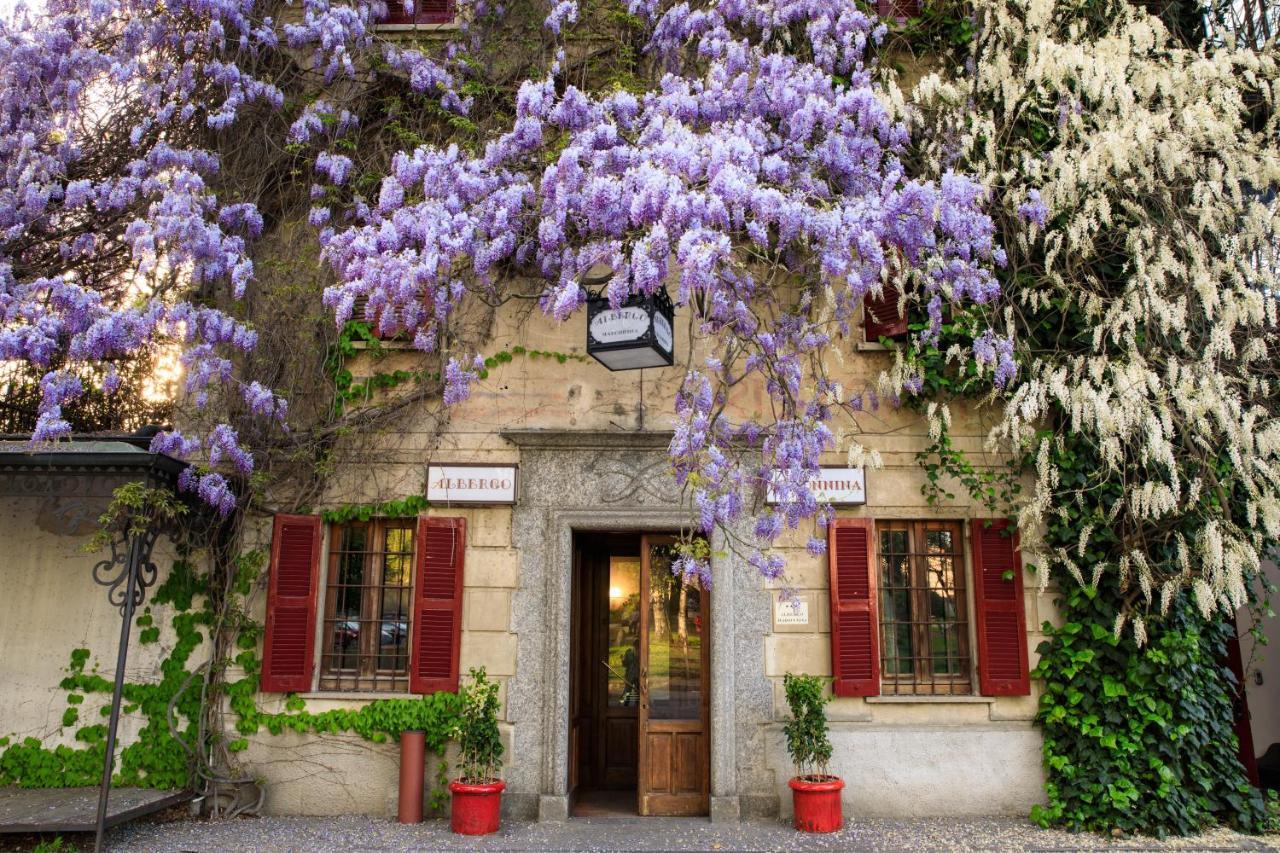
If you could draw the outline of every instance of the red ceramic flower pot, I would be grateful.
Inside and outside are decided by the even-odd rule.
[[[794,777],[788,783],[793,792],[794,826],[799,831],[815,833],[827,833],[839,830],[843,824],[841,797],[840,793],[844,786],[843,780],[834,776],[815,778]]]
[[[491,782],[474,784],[461,781],[454,781],[449,784],[451,795],[451,829],[455,834],[481,835],[495,832],[499,829],[501,794],[506,784],[500,780]]]

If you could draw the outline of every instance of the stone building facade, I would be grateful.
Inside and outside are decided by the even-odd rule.
[[[503,309],[484,352],[558,353],[568,358],[524,356],[499,363],[440,428],[398,433],[339,461],[322,509],[425,494],[428,465],[511,465],[519,471],[515,505],[465,506],[431,505],[424,516],[459,520],[465,531],[457,670],[481,666],[502,685],[508,811],[519,816],[562,820],[574,811],[578,779],[571,744],[578,610],[575,565],[594,535],[676,533],[689,523],[689,510],[669,473],[670,411],[681,366],[613,373],[584,356],[582,319],[561,325],[539,315]],[[958,597],[960,648],[949,652],[963,682],[900,684],[871,696],[838,696],[829,707],[835,753],[831,771],[844,776],[850,815],[1024,814],[1041,796],[1040,740],[1032,722],[1037,702],[1033,684],[1013,695],[983,695],[972,577],[972,520],[982,513],[964,501],[932,507],[923,496],[924,475],[915,457],[929,442],[920,416],[886,407],[843,426],[829,464],[841,467],[853,437],[882,456],[885,467],[865,471],[865,504],[839,508],[839,523],[863,518],[882,536],[914,529],[913,522],[954,522],[956,583],[946,594]],[[710,646],[708,800],[705,812],[716,818],[785,813],[791,806],[786,784],[792,773],[780,732],[787,715],[781,680],[787,672],[833,675],[831,555],[811,556],[799,532],[785,543],[786,582],[766,583],[735,549],[714,541],[710,621],[705,634]],[[386,814],[395,807],[395,752],[350,737],[254,736],[243,759],[268,779],[269,810],[292,813],[363,811]],[[320,551],[309,555],[317,585],[305,698],[311,710],[354,706],[386,692],[324,688],[324,649],[333,647],[333,621],[326,630],[326,596],[341,594],[327,573],[344,531],[316,520]],[[1033,575],[1023,575],[1019,602],[1025,636],[1023,672],[1034,666],[1041,622],[1053,619],[1052,590],[1041,592]],[[879,345],[860,344],[848,362],[848,383],[872,381],[888,360]],[[978,417],[956,412],[955,432],[965,449],[980,454],[985,425]],[[412,363],[415,354],[392,352],[352,364],[355,375]],[[676,316],[678,359],[689,358],[688,324]],[[732,404],[748,411],[762,401],[749,390]],[[260,543],[270,544],[272,520],[263,518]],[[788,612],[791,593],[800,602],[803,618]],[[268,708],[284,696],[264,692]],[[750,496],[763,511],[764,495]]]
[[[649,736],[637,714],[646,696],[626,659],[636,616],[614,600],[613,569],[661,575],[640,549],[686,527],[691,511],[669,473],[666,451],[681,365],[703,355],[684,314],[675,316],[675,366],[614,373],[587,357],[581,316],[561,325],[524,306],[508,304],[493,320],[482,354],[504,355],[464,402],[442,417],[434,406],[411,410],[395,428],[338,445],[322,498],[303,512],[279,495],[280,515],[254,515],[245,545],[272,554],[250,614],[265,625],[261,708],[280,712],[297,696],[310,712],[357,708],[374,700],[452,688],[475,666],[499,683],[509,816],[564,821],[594,801],[614,812],[671,811],[673,799],[642,805],[657,776],[663,732]],[[765,582],[732,540],[750,538],[749,524],[711,543],[714,582],[678,633],[697,635],[701,664],[694,662],[699,718],[668,740],[673,755],[692,742],[685,761],[669,757],[668,792],[698,796],[677,808],[718,820],[788,814],[791,765],[783,744],[785,674],[804,673],[833,677],[831,772],[843,777],[846,816],[1023,815],[1044,796],[1040,736],[1033,723],[1040,687],[1031,677],[1043,623],[1056,621],[1053,596],[1017,557],[1015,537],[984,538],[990,518],[956,485],[949,503],[930,503],[917,456],[930,442],[921,416],[886,405],[833,425],[837,445],[824,463],[843,469],[854,440],[881,455],[883,467],[865,470],[863,500],[839,507],[828,554],[811,555],[802,530],[782,543],[788,566],[783,582]],[[105,677],[118,623],[97,589],[81,580],[94,561],[77,550],[89,528],[54,518],[47,495],[0,490],[0,586],[28,604],[0,619],[5,691],[0,691],[0,734],[72,744],[60,682],[71,648],[89,648]],[[265,787],[264,811],[277,814],[395,814],[398,776],[397,748],[350,735],[286,731],[252,733],[237,758]],[[433,502],[418,516],[329,524],[321,514],[343,507],[380,505],[429,494],[433,466],[494,466],[514,471],[514,495],[478,503]],[[874,335],[854,331],[841,372],[848,388],[874,384],[890,357],[873,339],[885,331],[880,317]],[[348,362],[355,380],[422,366],[421,356],[393,340]],[[957,448],[983,460],[984,414],[955,407],[951,434]],[[131,681],[151,678],[165,648],[143,647],[131,658]],[[1247,684],[1253,706],[1274,709],[1280,676],[1263,680]],[[737,388],[731,406],[746,414],[766,409],[762,388]],[[1267,711],[1254,723],[1258,752],[1279,737]],[[766,511],[766,494],[745,496],[758,511]],[[856,571],[841,562],[851,549],[861,555]],[[857,587],[845,603],[838,588],[850,578]],[[125,717],[124,741],[136,737],[137,724]],[[85,614],[69,625],[59,614]]]

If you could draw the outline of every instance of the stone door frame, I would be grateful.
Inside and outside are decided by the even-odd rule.
[[[591,499],[594,489],[587,484],[580,490],[555,487],[567,478],[552,475],[556,470],[579,471],[583,455],[626,454],[642,460],[668,447],[671,433],[620,433],[512,431],[502,435],[520,447],[525,494],[513,513],[512,541],[521,554],[520,584],[513,597],[513,629],[518,634],[517,673],[508,686],[508,719],[516,725],[514,750],[521,754],[540,753],[537,767],[523,761],[511,787],[537,793],[536,814],[539,821],[562,821],[568,818],[569,709],[574,531],[659,533],[676,532],[690,519],[667,484],[644,482],[650,467],[636,465],[636,484],[625,499],[606,507]],[[737,821],[740,811],[736,773],[735,669],[733,658],[735,639],[734,572],[726,559],[712,556],[714,584],[711,619],[710,776],[712,821]],[[545,492],[533,480],[541,473],[546,475]],[[723,551],[713,541],[713,553]]]

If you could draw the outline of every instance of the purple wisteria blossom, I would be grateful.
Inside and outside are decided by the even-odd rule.
[[[263,219],[252,204],[215,193],[219,164],[215,154],[179,141],[227,129],[251,107],[285,108],[282,91],[245,70],[263,52],[284,46],[310,54],[327,79],[358,74],[354,57],[372,46],[371,24],[386,13],[385,3],[300,0],[298,18],[280,27],[257,0],[49,0],[42,16],[20,8],[0,28],[0,360],[24,361],[45,370],[33,440],[51,442],[71,433],[63,408],[98,385],[107,394],[120,387],[116,371],[94,367],[172,345],[185,372],[184,389],[195,408],[238,396],[251,411],[284,424],[285,401],[261,384],[237,379],[234,354],[254,348],[257,334],[227,313],[183,300],[173,281],[195,288],[223,287],[237,300],[254,279],[248,244],[262,233]],[[221,424],[202,437],[166,431],[155,438],[153,449],[202,463],[184,478],[183,485],[225,514],[236,506],[231,476],[250,474],[254,462],[231,427]],[[289,141],[299,144],[333,138],[353,128],[354,118],[319,99],[305,108],[293,124]],[[403,51],[387,60],[414,78],[420,90],[451,88],[450,75]],[[95,135],[103,106],[127,121],[124,146],[104,151]],[[321,170],[336,182],[345,178],[351,164],[332,155]]]
[[[329,85],[359,84],[375,65],[458,115],[471,108],[461,85],[476,37],[468,21],[503,14],[480,0],[467,5],[457,37],[435,53],[378,40],[374,26],[388,13],[382,0],[299,0],[286,23],[273,21],[254,0],[49,0],[48,15],[0,27],[0,357],[46,367],[35,439],[53,440],[68,434],[62,407],[86,392],[83,366],[171,343],[180,348],[186,397],[198,408],[226,400],[281,423],[287,409],[270,389],[237,377],[238,354],[254,348],[257,334],[230,315],[161,288],[170,278],[239,298],[254,281],[249,248],[264,226],[252,204],[215,193],[218,157],[182,140],[224,130],[253,108],[291,109],[287,142],[314,160],[310,219],[337,282],[324,296],[339,325],[357,308],[381,334],[402,334],[423,352],[447,351],[459,308],[471,291],[499,296],[510,274],[541,280],[540,308],[563,321],[583,306],[586,271],[602,265],[613,271],[603,289],[613,304],[668,287],[711,354],[686,372],[677,397],[670,455],[675,478],[690,495],[693,528],[706,535],[751,527],[749,560],[766,578],[781,578],[786,564],[770,549],[779,537],[808,523],[810,553],[819,554],[831,512],[808,488],[823,455],[835,449],[832,418],[879,404],[873,388],[844,389],[826,375],[827,355],[853,332],[864,296],[881,293],[888,266],[903,283],[908,302],[928,306],[924,340],[937,340],[945,303],[988,302],[999,294],[991,268],[1003,262],[980,184],[953,172],[934,182],[912,179],[901,161],[909,135],[878,94],[869,52],[886,33],[879,19],[839,0],[630,1],[629,10],[650,28],[649,55],[666,72],[648,92],[585,92],[571,79],[561,44],[546,75],[520,84],[509,125],[479,150],[426,146],[397,153],[372,198],[356,194],[365,179],[349,154],[356,118],[320,97],[290,108],[278,88],[244,70],[263,50],[286,49]],[[154,449],[202,462],[182,483],[224,513],[235,507],[234,482],[254,469],[236,431],[223,423],[194,436],[171,430],[155,437]],[[86,180],[80,167],[93,145],[88,104],[117,94],[139,115],[120,169]],[[473,353],[445,352],[444,402],[463,402],[483,369]],[[1004,384],[1015,374],[1011,342],[986,333],[974,343],[974,358]],[[738,386],[756,386],[769,401],[769,416],[730,417],[729,393]],[[574,0],[555,0],[545,5],[545,33],[559,42],[581,13]],[[61,228],[70,236],[56,246],[57,263],[29,264],[30,245]],[[707,558],[683,555],[672,570],[711,583]],[[98,259],[128,257],[110,280],[92,280]],[[94,216],[123,223],[113,233],[67,226]],[[778,500],[757,512],[754,498],[768,485]],[[918,392],[918,377],[888,397]]]
[[[1048,220],[1049,210],[1042,200],[1038,190],[1032,189],[1027,192],[1027,200],[1018,206],[1017,211],[1020,218],[1025,222],[1031,223],[1040,228],[1044,228]]]
[[[828,0],[730,1],[671,4],[634,0],[629,9],[652,25],[649,51],[670,70],[650,92],[591,94],[560,78],[559,59],[545,78],[525,81],[518,91],[512,125],[475,156],[455,147],[423,147],[397,154],[376,201],[347,211],[349,226],[321,231],[323,256],[340,280],[324,296],[340,325],[362,303],[365,320],[384,334],[403,333],[426,352],[439,350],[467,289],[495,292],[511,267],[542,278],[541,309],[563,321],[585,304],[584,275],[599,264],[613,271],[603,290],[612,304],[670,286],[676,305],[693,307],[699,334],[717,343],[711,359],[689,372],[676,399],[676,424],[670,454],[676,480],[689,491],[696,531],[733,530],[751,508],[751,494],[770,483],[778,503],[755,517],[753,562],[765,577],[779,577],[786,567],[768,548],[783,533],[809,521],[823,527],[831,516],[807,485],[835,443],[828,422],[842,406],[853,412],[876,399],[870,388],[838,404],[814,367],[853,325],[864,295],[879,291],[886,262],[912,269],[936,339],[944,300],[989,302],[1000,290],[990,267],[1003,262],[980,184],[953,172],[934,183],[909,178],[899,158],[909,137],[876,92],[867,52],[886,32],[881,22],[853,4]],[[729,387],[745,380],[759,381],[774,403],[775,418],[734,422],[724,414]],[[452,360],[446,370],[446,401],[461,400],[474,373]],[[553,3],[545,27],[556,35],[577,16],[576,3]],[[707,561],[688,557],[672,570],[711,582]],[[999,342],[990,342],[998,378],[1010,376]],[[735,448],[745,443],[761,454],[762,464],[746,465]],[[918,378],[907,381],[906,394],[920,390]],[[819,554],[822,537],[814,536],[808,549]],[[774,258],[772,274],[758,259]]]

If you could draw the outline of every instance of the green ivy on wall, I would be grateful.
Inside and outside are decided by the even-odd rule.
[[[1167,614],[1144,612],[1148,644],[1139,648],[1130,631],[1117,638],[1114,626],[1127,597],[1112,573],[1099,577],[1062,578],[1063,593],[1056,603],[1062,626],[1045,623],[1034,677],[1045,685],[1036,720],[1042,730],[1047,802],[1032,809],[1035,822],[1079,831],[1188,835],[1221,821],[1244,831],[1262,832],[1275,823],[1260,792],[1248,783],[1238,758],[1231,697],[1234,679],[1224,665],[1225,643],[1233,627],[1221,621],[1206,622],[1187,593],[1173,600]],[[927,476],[922,491],[931,506],[953,501],[958,489],[995,514],[1010,515],[1022,492],[1018,473],[1034,468],[1034,458],[1008,460],[1010,465],[978,465],[954,444],[945,426],[916,458]],[[974,363],[970,344],[977,327],[963,310],[943,324],[939,345],[906,350],[900,355],[923,380],[920,410],[931,401],[983,399],[992,389]],[[1046,518],[1046,546],[1071,552],[1084,569],[1106,561],[1119,547],[1114,526],[1097,509],[1120,502],[1119,486],[1113,481],[1095,487],[1088,505],[1071,505]],[[1063,488],[1084,488],[1103,464],[1095,447],[1064,430],[1052,458]],[[963,356],[949,359],[944,353],[956,346]],[[1086,528],[1091,532],[1082,548],[1081,537]]]
[[[1118,637],[1105,624],[1116,619],[1119,594],[1073,585],[1060,604],[1066,621],[1058,628],[1046,623],[1040,663],[1033,675],[1046,681],[1037,719],[1043,729],[1048,805],[1035,807],[1031,817],[1039,823],[1081,830],[1185,835],[1198,832],[1222,819],[1240,829],[1256,832],[1265,829],[1266,805],[1259,790],[1248,784],[1237,755],[1237,740],[1231,724],[1233,680],[1224,665],[1226,643],[1232,629],[1224,622],[1206,623],[1185,596],[1175,603],[1164,618],[1148,621],[1148,643],[1140,648],[1129,633]]]
[[[115,785],[163,789],[187,787],[190,776],[187,752],[170,731],[168,719],[170,702],[183,741],[195,741],[200,713],[200,691],[187,689],[191,655],[205,639],[201,629],[210,624],[212,613],[207,607],[192,609],[203,580],[187,559],[178,559],[151,599],[154,605],[172,605],[175,611],[171,624],[175,638],[171,650],[159,665],[160,681],[153,683],[124,683],[122,711],[141,714],[145,721],[136,740],[121,749],[116,765]],[[0,785],[40,788],[96,785],[100,781],[105,750],[106,725],[100,721],[77,728],[73,738],[84,746],[74,747],[63,744],[47,749],[38,738],[28,737],[15,744],[0,738],[0,776]],[[67,707],[61,721],[65,728],[78,724],[87,695],[111,696],[114,683],[98,674],[95,667],[86,672],[91,651],[79,647],[71,652],[67,677],[58,685],[68,692]],[[159,638],[149,608],[135,620],[150,643]],[[111,708],[108,703],[99,708],[99,717],[108,717]]]
[[[439,371],[400,369],[388,372],[376,371],[362,381],[357,382],[353,374],[345,366],[347,360],[362,351],[378,360],[397,350],[389,349],[373,332],[368,323],[352,319],[343,326],[325,361],[325,371],[334,381],[333,417],[340,417],[352,403],[368,402],[378,392],[392,389],[411,381],[423,382],[440,380]],[[479,377],[487,380],[490,371],[500,365],[512,362],[516,356],[533,360],[548,359],[564,365],[570,361],[585,362],[589,359],[582,354],[530,349],[517,345],[484,358]]]
[[[373,518],[402,518],[416,516],[430,506],[424,496],[412,495],[407,497],[373,504],[355,504],[345,505],[321,511],[320,515],[323,521],[330,524],[338,524],[354,521],[368,521]]]
[[[173,612],[169,625],[174,643],[157,667],[162,679],[155,683],[124,683],[122,713],[142,715],[144,722],[137,739],[120,749],[114,785],[177,790],[191,785],[192,772],[185,744],[195,744],[199,734],[201,689],[190,660],[215,618],[206,593],[208,576],[196,571],[191,560],[178,559],[152,597],[152,605],[169,605]],[[221,684],[220,693],[236,716],[237,737],[225,744],[230,753],[248,748],[248,737],[264,729],[273,736],[288,731],[323,735],[349,732],[373,743],[389,743],[406,730],[423,730],[428,750],[437,755],[437,783],[431,793],[432,808],[439,809],[445,801],[448,767],[443,754],[458,727],[460,704],[457,694],[443,692],[413,698],[401,697],[373,700],[356,709],[307,712],[303,699],[291,693],[282,713],[263,712],[257,702],[260,661],[257,650],[262,628],[243,615],[242,600],[253,588],[267,558],[263,551],[242,554],[235,562],[234,604],[228,611],[236,623],[236,664],[245,672],[242,678]],[[58,745],[48,748],[38,738],[30,737],[14,743],[10,737],[0,738],[0,785],[40,788],[91,786],[100,781],[105,751],[106,725],[101,721],[78,727],[73,736],[80,746]],[[59,686],[68,692],[63,728],[78,724],[87,696],[110,697],[114,685],[89,665],[91,650],[77,647],[71,653],[66,676]],[[135,620],[140,642],[151,645],[161,638],[150,605]],[[366,507],[352,507],[333,511],[356,518]],[[406,513],[417,513],[414,497],[399,502]],[[169,708],[172,703],[178,738],[169,729]],[[110,712],[106,703],[96,713],[105,718]]]

